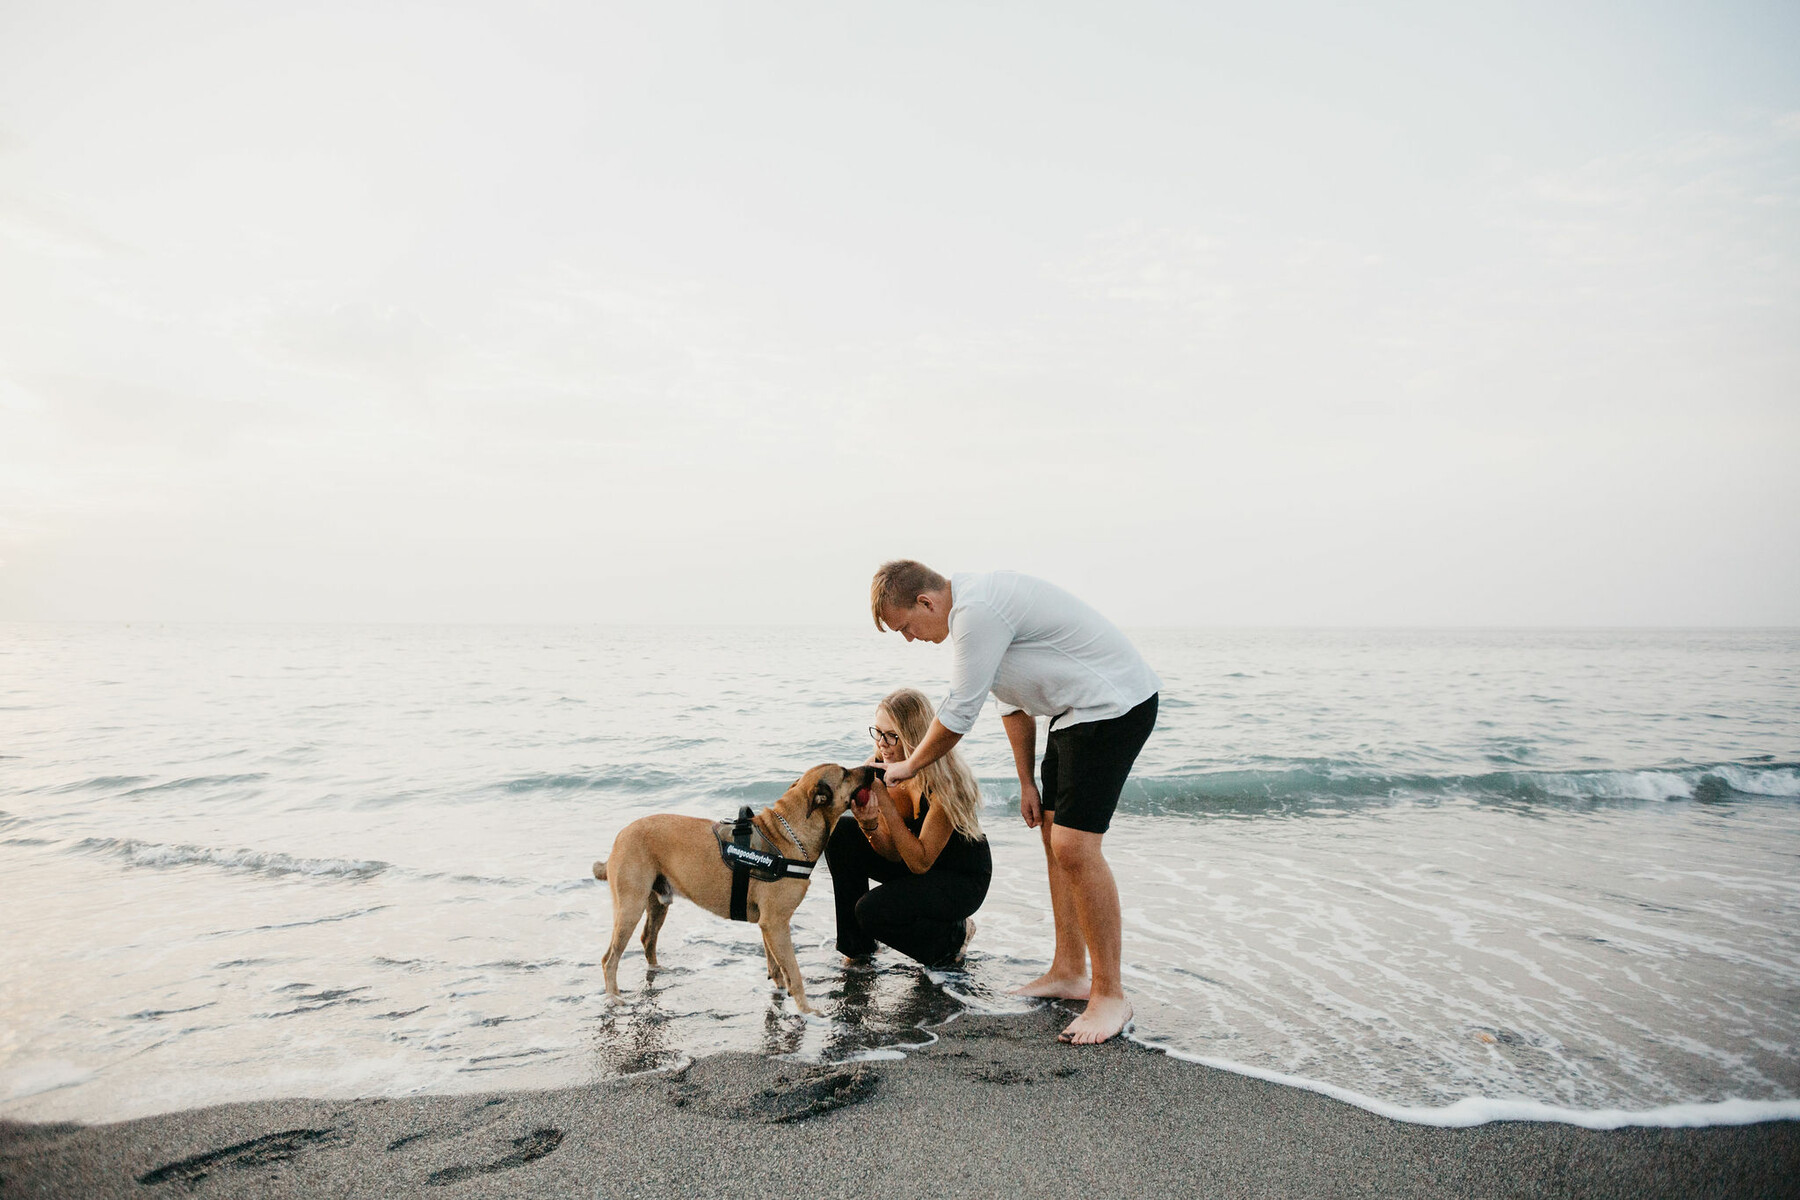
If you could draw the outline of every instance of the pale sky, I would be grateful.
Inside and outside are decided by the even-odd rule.
[[[947,570],[1015,567],[1061,582],[1124,624],[1800,624],[1800,4],[719,4],[162,4],[8,0],[0,4],[0,619],[866,622],[867,577],[883,558],[912,555]]]

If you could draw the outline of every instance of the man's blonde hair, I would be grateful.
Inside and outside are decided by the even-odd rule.
[[[912,560],[894,560],[883,564],[874,574],[870,593],[872,613],[877,630],[888,630],[882,615],[884,608],[906,610],[912,607],[920,594],[930,591],[942,591],[950,585],[945,577],[919,562]]]

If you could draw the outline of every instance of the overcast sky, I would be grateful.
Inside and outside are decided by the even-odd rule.
[[[7,0],[0,7],[0,618],[459,621],[866,621],[867,577],[883,558],[915,555],[947,570],[1016,567],[1063,582],[1125,624],[1800,624],[1800,4],[1069,4],[119,3]]]

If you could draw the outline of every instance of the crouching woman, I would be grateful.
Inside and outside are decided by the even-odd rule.
[[[890,787],[877,780],[868,803],[853,807],[837,825],[826,849],[836,901],[837,949],[852,961],[873,953],[879,941],[931,967],[957,964],[975,930],[972,915],[984,900],[992,875],[992,856],[979,822],[980,792],[973,775],[954,750],[906,781]],[[875,742],[875,762],[898,762],[910,755],[929,730],[935,713],[928,698],[909,687],[889,694],[878,707],[870,733]]]

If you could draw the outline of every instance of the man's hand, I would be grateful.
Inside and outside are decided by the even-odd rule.
[[[887,783],[892,784],[903,783],[917,774],[917,769],[913,767],[910,757],[899,762],[886,764],[883,774]]]
[[[1042,819],[1042,807],[1040,794],[1035,784],[1027,783],[1021,785],[1020,813],[1028,828],[1038,828]]]
[[[1038,828],[1042,819],[1041,797],[1036,786],[1036,717],[1021,710],[1007,713],[1002,718],[1021,785],[1020,813],[1028,828]]]

